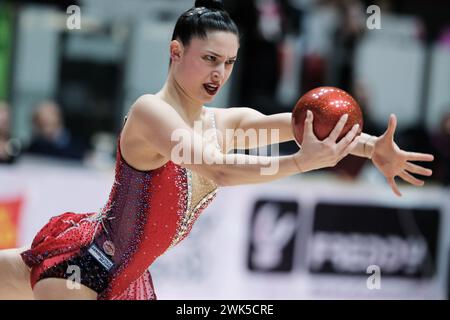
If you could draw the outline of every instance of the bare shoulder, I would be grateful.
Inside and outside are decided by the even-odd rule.
[[[155,95],[151,94],[144,94],[137,99],[131,107],[129,115],[134,114],[132,113],[137,114],[140,116],[151,116],[152,112],[156,112],[158,109],[161,110],[161,108],[157,108],[168,104]]]
[[[164,102],[154,95],[146,94],[138,98],[131,107],[127,116],[127,120],[122,130],[120,137],[120,147],[122,156],[127,163],[134,168],[142,171],[151,170],[159,167],[169,160],[159,153],[150,145],[145,137],[146,126],[150,125],[155,113]]]
[[[141,132],[146,123],[152,118],[154,114],[164,102],[160,99],[154,95],[150,94],[145,94],[136,99],[136,100],[131,107],[127,115],[127,121],[124,126],[122,133],[123,136],[128,136],[132,133],[136,133]]]

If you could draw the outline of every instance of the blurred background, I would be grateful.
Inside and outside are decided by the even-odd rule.
[[[378,136],[386,130],[389,113],[395,113],[399,120],[396,142],[406,150],[434,153],[436,160],[427,166],[435,171],[422,189],[401,184],[402,198],[396,198],[369,160],[349,156],[334,168],[296,176],[268,184],[224,188],[196,224],[189,238],[157,260],[151,267],[157,294],[160,299],[380,299],[449,299],[450,292],[450,1],[276,0],[224,0],[225,6],[240,28],[242,37],[238,60],[230,81],[211,106],[215,107],[248,106],[267,114],[291,111],[299,97],[308,90],[323,85],[339,87],[351,93],[360,104],[364,114],[364,132]],[[193,5],[193,0],[98,0],[0,1],[0,249],[27,245],[49,218],[67,211],[92,212],[105,205],[113,181],[117,134],[131,105],[141,94],[158,92],[165,81],[169,59],[168,46],[177,17]],[[281,155],[297,152],[296,143],[290,142],[279,145]]]

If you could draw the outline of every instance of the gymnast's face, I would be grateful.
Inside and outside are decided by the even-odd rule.
[[[238,39],[236,35],[230,32],[217,31],[208,33],[207,38],[203,39],[196,37],[192,38],[189,44],[184,47],[181,42],[174,40],[171,44],[171,55],[173,72],[175,80],[184,92],[193,99],[205,103],[212,101],[217,94],[230,77],[234,64],[236,60],[239,47]]]

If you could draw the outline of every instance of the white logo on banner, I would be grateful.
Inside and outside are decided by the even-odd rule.
[[[279,265],[282,259],[282,251],[294,234],[296,228],[295,213],[285,213],[281,218],[277,219],[277,215],[279,211],[279,207],[272,204],[267,204],[261,207],[256,217],[253,233],[253,240],[254,248],[252,260],[258,268],[265,269],[270,269]]]
[[[366,272],[368,274],[372,274],[368,278],[366,282],[367,288],[371,290],[376,289],[381,289],[381,270],[379,266],[375,265],[370,265],[369,267],[368,265]]]
[[[310,264],[311,270],[319,270],[323,268],[325,264],[330,263],[335,272],[365,272],[368,264],[378,265],[382,268],[384,273],[390,273],[403,272],[406,274],[414,274],[419,272],[427,256],[428,252],[426,240],[421,237],[411,237],[403,238],[397,235],[383,236],[375,234],[342,233],[336,232],[331,233],[325,232],[317,232],[312,238],[310,251],[311,253]]]

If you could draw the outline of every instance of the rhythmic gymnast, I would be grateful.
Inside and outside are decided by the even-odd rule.
[[[220,187],[268,182],[285,177],[335,165],[348,154],[369,158],[386,178],[394,193],[401,195],[394,178],[398,176],[412,185],[421,186],[425,183],[410,174],[431,175],[432,171],[410,161],[433,161],[433,155],[402,151],[394,141],[396,118],[391,115],[386,132],[378,137],[362,134],[358,136],[356,126],[341,140],[336,141],[346,122],[344,115],[328,137],[320,142],[313,133],[313,115],[309,114],[305,122],[305,134],[300,150],[292,155],[273,157],[228,153],[234,149],[249,149],[271,144],[294,140],[291,123],[291,113],[283,113],[267,116],[251,108],[208,108],[203,105],[211,102],[230,77],[239,50],[239,30],[218,0],[197,0],[194,7],[183,13],[177,21],[170,46],[170,67],[165,84],[159,92],[140,96],[131,107],[117,140],[118,144],[115,179],[107,204],[98,212],[78,214],[69,212],[53,217],[36,235],[31,245],[23,248],[0,251],[0,299],[156,299],[149,267],[158,257],[185,238],[202,211],[212,201]],[[279,130],[278,141],[248,141],[224,134],[228,130]],[[202,161],[182,161],[172,153],[180,144],[171,137],[174,132],[183,132],[191,143],[182,152]],[[73,290],[66,285],[73,266],[80,269],[79,289]],[[269,160],[278,162],[278,170],[272,175],[260,174]],[[214,135],[199,134],[194,128],[197,122]]]

